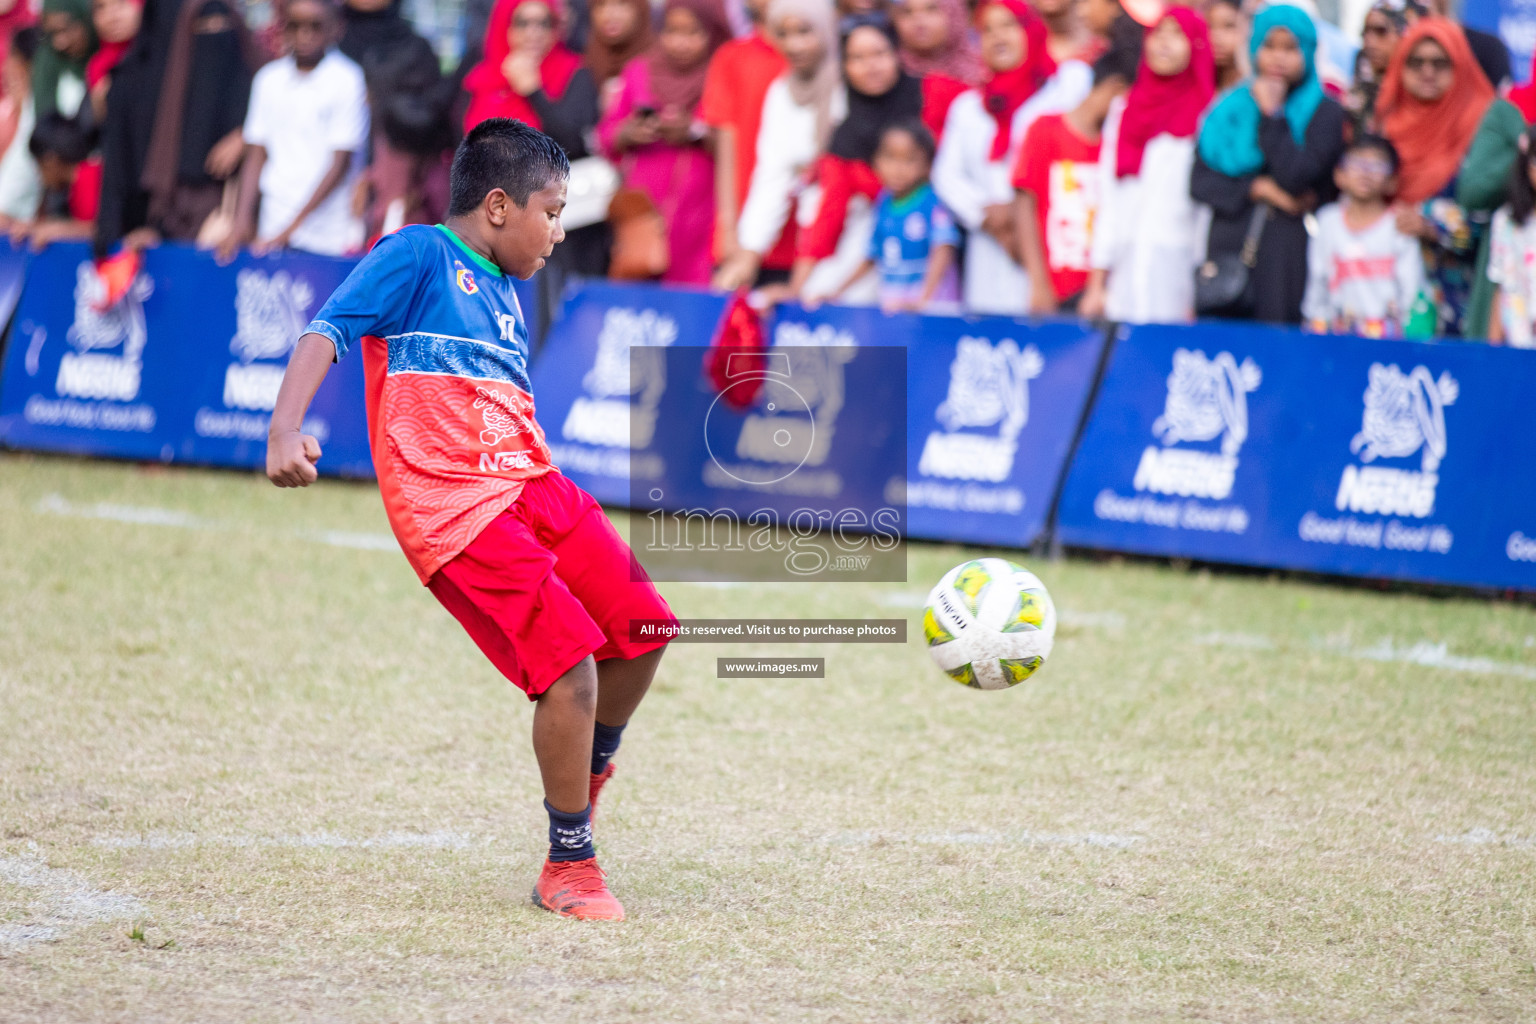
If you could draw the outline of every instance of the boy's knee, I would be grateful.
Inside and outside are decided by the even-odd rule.
[[[542,696],[549,696],[578,707],[595,710],[598,690],[595,661],[589,654],[554,682]]]

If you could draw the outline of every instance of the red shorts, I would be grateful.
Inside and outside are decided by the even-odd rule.
[[[634,657],[664,645],[665,640],[629,641],[630,619],[673,619],[670,609],[594,499],[562,474],[551,472],[527,481],[516,501],[430,579],[428,587],[499,670],[533,700],[589,654],[597,660]]]

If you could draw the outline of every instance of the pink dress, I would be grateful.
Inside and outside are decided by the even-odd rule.
[[[660,280],[670,283],[708,285],[712,269],[711,249],[715,218],[713,156],[700,144],[680,146],[660,141],[619,154],[613,146],[621,123],[637,108],[647,106],[662,109],[651,91],[648,61],[644,56],[630,61],[619,78],[619,89],[596,131],[604,154],[619,167],[625,185],[647,193],[667,223],[670,247],[670,267]],[[694,120],[702,124],[701,112],[695,109]]]

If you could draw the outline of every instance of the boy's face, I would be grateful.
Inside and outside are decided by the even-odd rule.
[[[41,182],[44,188],[51,191],[68,190],[74,183],[77,165],[65,161],[53,153],[45,153],[37,162]]]
[[[1388,155],[1380,150],[1369,148],[1359,148],[1347,152],[1334,173],[1335,183],[1342,193],[1356,202],[1371,202],[1383,199],[1395,190],[1396,180]]]
[[[566,237],[559,220],[567,199],[567,179],[561,176],[531,195],[525,207],[518,207],[505,193],[498,189],[489,194],[484,202],[492,229],[491,244],[494,260],[506,273],[525,281],[545,265],[554,247]]]
[[[890,130],[883,136],[874,157],[873,168],[883,187],[894,196],[901,197],[907,195],[927,179],[930,168],[925,152],[906,131]]]
[[[318,64],[331,42],[333,33],[333,19],[328,5],[310,0],[288,0],[284,36],[291,53],[299,67],[307,69]]]
[[[133,39],[138,33],[142,18],[142,4],[133,0],[94,0],[92,7],[92,16],[98,37],[104,43],[123,43]]]

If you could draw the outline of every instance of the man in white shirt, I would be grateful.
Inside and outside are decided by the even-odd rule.
[[[365,227],[352,211],[350,201],[370,126],[362,69],[334,48],[339,20],[332,0],[289,0],[284,28],[291,55],[268,63],[255,75],[243,133],[247,147],[242,169],[236,229],[219,251],[226,261],[240,245],[253,242],[252,250],[258,254],[289,247],[326,255],[340,255],[361,247]]]

